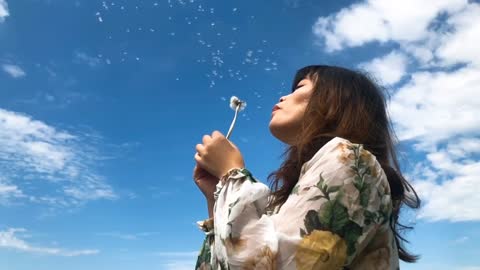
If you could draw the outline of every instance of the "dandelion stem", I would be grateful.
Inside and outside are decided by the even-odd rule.
[[[240,106],[240,104],[237,104],[236,106],[234,118],[233,119],[228,132],[226,136],[226,140],[227,138],[228,140],[233,130],[236,120],[237,116]]]

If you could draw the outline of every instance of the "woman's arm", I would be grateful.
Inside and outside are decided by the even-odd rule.
[[[350,264],[360,251],[368,244],[379,227],[385,225],[390,214],[391,208],[388,183],[380,166],[373,155],[358,145],[337,137],[325,145],[305,166],[305,172],[300,178],[292,193],[276,214],[270,216],[265,214],[265,209],[270,192],[265,185],[255,180],[248,170],[234,170],[224,183],[220,182],[217,187],[216,202],[214,209],[214,239],[209,246],[211,254],[209,265],[213,269],[297,269],[337,269]]]

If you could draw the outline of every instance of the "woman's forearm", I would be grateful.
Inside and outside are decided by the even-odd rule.
[[[215,200],[213,199],[207,199],[207,203],[208,211],[209,218],[212,218],[213,216],[213,207],[215,203]]]

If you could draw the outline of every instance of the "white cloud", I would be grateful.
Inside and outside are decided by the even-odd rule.
[[[325,44],[326,51],[333,51],[340,50],[346,47],[352,47],[361,46],[369,42],[376,41],[382,43],[389,41],[406,42],[417,42],[427,39],[430,31],[429,27],[434,20],[442,13],[452,13],[462,9],[468,4],[468,0],[429,0],[423,1],[407,0],[399,2],[394,2],[387,0],[370,0],[342,9],[337,13],[324,17],[320,17],[313,27],[313,31],[319,39],[320,43]]]
[[[480,212],[477,206],[480,199],[480,185],[478,184],[480,173],[480,161],[474,159],[480,145],[480,138],[473,138],[457,137],[449,140],[447,144],[443,147],[429,150],[425,161],[417,165],[412,177],[414,186],[428,203],[420,210],[419,217],[431,220],[471,221],[480,220]]]
[[[2,67],[3,71],[5,72],[14,78],[20,78],[26,76],[26,74],[24,70],[20,67],[16,65],[8,64],[3,64]]]
[[[465,236],[461,237],[460,237],[456,239],[452,242],[455,245],[462,244],[468,241],[469,239],[469,237]]]
[[[22,251],[25,252],[42,254],[49,255],[55,255],[60,256],[71,257],[85,255],[94,255],[99,253],[99,250],[94,249],[76,250],[68,250],[61,248],[54,248],[38,246],[33,245],[27,242],[20,237],[18,233],[26,232],[26,230],[22,228],[9,228],[3,231],[0,231],[0,248],[4,248]]]
[[[313,32],[317,35],[319,42],[328,53],[375,42],[381,46],[395,48],[394,52],[382,57],[373,59],[359,65],[371,72],[386,84],[397,84],[400,79],[408,76],[408,80],[395,88],[392,97],[387,106],[397,134],[401,141],[408,141],[412,143],[417,154],[424,154],[426,158],[415,166],[407,175],[423,200],[423,206],[419,213],[420,218],[432,221],[446,220],[455,221],[480,221],[480,161],[477,155],[480,151],[480,100],[477,96],[480,91],[480,57],[476,44],[480,44],[480,3],[463,0],[417,1],[409,0],[396,3],[385,0],[370,0],[352,5],[326,17],[320,17],[313,27]]]
[[[172,260],[167,263],[163,264],[165,270],[190,270],[195,268],[196,260]]]
[[[0,205],[5,205],[9,204],[12,200],[19,198],[25,197],[25,196],[18,186],[12,184],[4,178],[0,176]]]
[[[101,59],[97,57],[91,56],[89,55],[84,52],[78,51],[77,50],[74,54],[74,62],[77,63],[83,63],[93,68],[96,67],[101,64]]]
[[[465,134],[480,134],[480,99],[476,98],[479,92],[480,80],[480,68],[465,67],[451,72],[442,71],[436,72],[416,72],[411,75],[412,79],[400,88],[392,98],[389,109],[396,126],[399,138],[403,140],[416,139],[431,143],[436,143],[454,136]]]
[[[169,270],[179,270],[194,269],[198,255],[199,255],[199,251],[192,251],[190,252],[159,252],[155,253],[156,256],[160,256],[166,262],[162,263],[164,269]]]
[[[160,252],[154,253],[158,256],[167,257],[195,257],[199,255],[199,251],[191,251],[187,252]]]
[[[383,83],[388,85],[392,85],[398,82],[402,77],[406,75],[406,70],[408,58],[404,54],[399,52],[394,51],[382,57],[375,58],[368,62],[359,64],[360,68],[364,69],[370,73],[375,75]]]
[[[418,180],[412,181],[415,188],[426,202],[420,211],[417,217],[433,221],[445,220],[456,221],[473,221],[480,220],[480,212],[478,208],[478,202],[480,199],[480,185],[477,183],[480,175],[480,162],[475,162],[471,164],[457,161],[450,165],[461,170],[454,173],[454,177],[447,174],[450,168],[444,170],[443,166],[445,161],[453,162],[447,159],[445,160],[436,160],[432,161],[432,165],[423,164],[417,167],[417,172],[415,175]],[[420,177],[420,170],[425,170],[431,173],[437,171],[439,173],[434,173],[435,179],[429,180]]]
[[[107,236],[124,240],[138,240],[142,238],[150,236],[155,235],[161,234],[161,232],[149,232],[131,233],[132,234],[125,233],[113,232],[109,232],[107,233],[100,233],[97,235],[103,236]]]
[[[468,63],[480,68],[480,54],[478,50],[478,44],[480,44],[480,4],[470,4],[463,10],[455,14],[448,19],[448,23],[455,28],[456,31],[447,33],[442,36],[441,44],[436,53],[439,58],[447,64]]]
[[[116,197],[114,192],[101,176],[94,171],[95,163],[100,157],[93,144],[96,137],[91,134],[75,134],[59,130],[45,123],[31,118],[30,116],[6,110],[0,108],[0,170],[2,179],[8,179],[9,183],[4,183],[9,191],[7,194],[17,194],[17,198],[28,198],[29,202],[46,203],[59,206],[77,205],[90,200],[103,199],[112,199]],[[34,194],[25,190],[22,186],[36,186],[41,191]],[[19,193],[26,196],[18,196]]]
[[[0,0],[0,23],[4,22],[6,17],[7,17],[11,14],[9,14],[8,6],[8,2],[7,4],[6,0]]]

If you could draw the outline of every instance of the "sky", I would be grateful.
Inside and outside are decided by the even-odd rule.
[[[367,72],[381,84],[389,96],[388,110],[397,135],[402,170],[420,195],[423,204],[419,211],[403,211],[402,221],[416,228],[405,234],[410,252],[422,255],[417,264],[402,263],[401,269],[433,269],[480,270],[480,91],[480,2],[459,0],[391,1],[383,0],[357,1],[271,0],[267,1],[145,0],[0,0],[0,270],[151,269],[192,269],[204,236],[195,223],[208,217],[205,200],[192,180],[195,146],[203,136],[217,130],[226,134],[234,113],[229,107],[229,98],[234,95],[247,102],[247,107],[240,114],[231,139],[241,150],[247,167],[259,179],[268,185],[267,176],[280,165],[284,146],[269,133],[268,126],[272,108],[288,91],[296,70],[310,64],[338,65]]]

